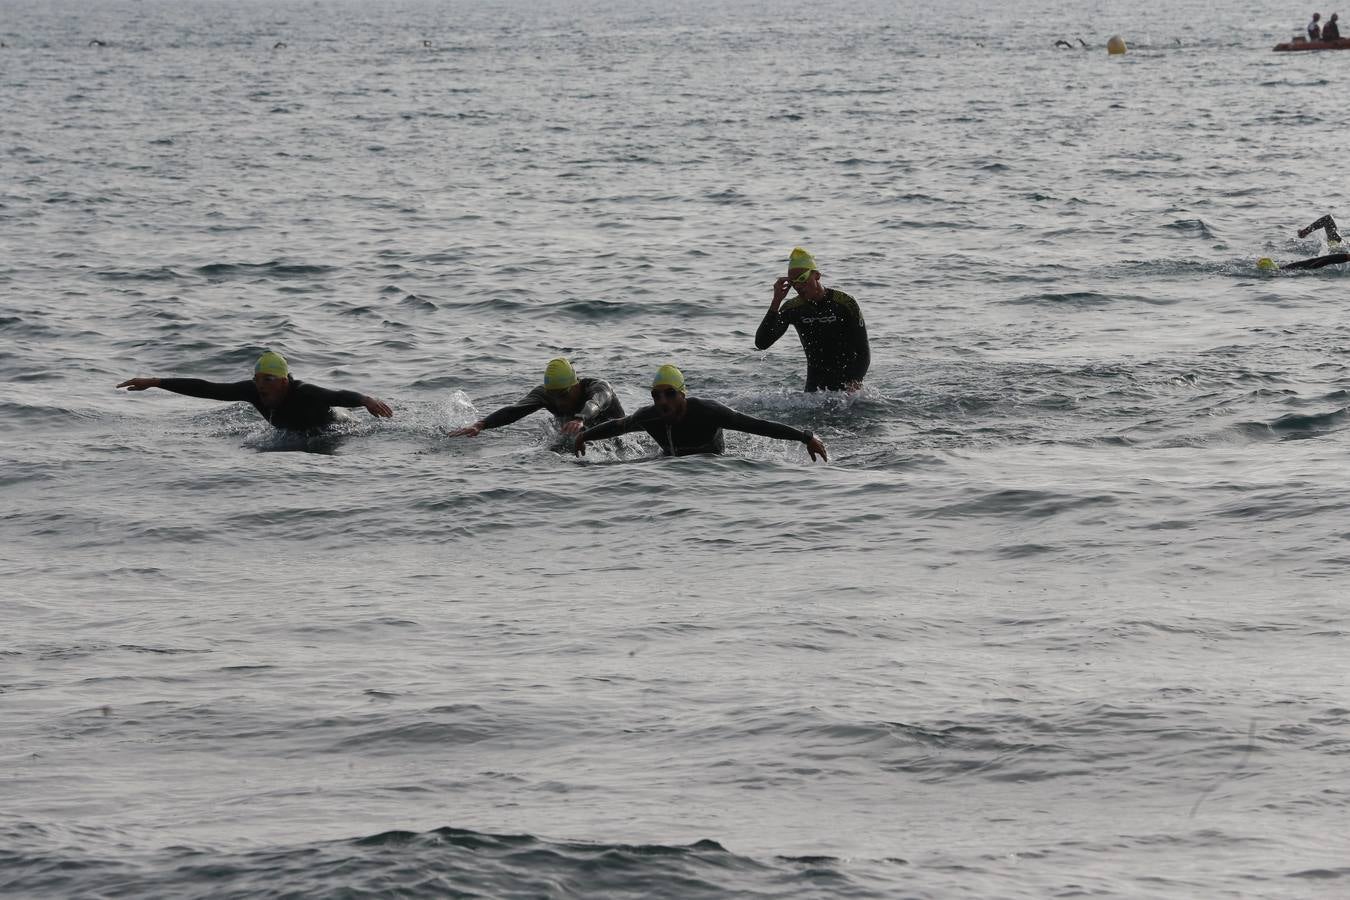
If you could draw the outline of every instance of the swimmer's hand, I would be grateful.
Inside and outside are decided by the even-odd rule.
[[[791,287],[791,280],[787,277],[780,277],[774,281],[773,298],[770,307],[776,309],[781,302],[785,299],[788,294]]]
[[[562,434],[574,437],[579,434],[585,429],[584,421],[580,418],[573,418],[565,423],[561,428]]]
[[[483,430],[484,424],[481,420],[468,426],[448,432],[448,436],[453,437],[475,437]]]
[[[152,388],[159,387],[161,379],[152,377],[150,378],[135,378],[129,379],[117,385],[116,388],[125,388],[131,391],[143,391]]]
[[[585,440],[579,433],[576,438],[573,450],[574,450],[574,455],[579,456],[585,456]]]
[[[812,462],[816,460],[817,455],[824,461],[828,461],[828,458],[825,445],[815,434],[812,434],[806,444]]]
[[[368,396],[363,395],[361,399],[362,404],[372,416],[387,418],[393,417],[393,412],[390,406],[386,403],[378,399]]]

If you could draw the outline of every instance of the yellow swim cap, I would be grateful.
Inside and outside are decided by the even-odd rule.
[[[278,353],[268,350],[257,361],[255,365],[255,374],[260,374],[283,378],[288,377],[289,371],[286,359]]]
[[[569,361],[564,358],[555,358],[548,363],[545,370],[544,387],[549,390],[565,390],[578,383],[578,379]]]
[[[796,269],[804,269],[814,271],[818,271],[816,264],[811,254],[801,247],[796,247],[791,252],[789,260],[789,271]]]
[[[685,393],[685,380],[681,371],[675,366],[671,364],[665,364],[659,368],[650,387],[655,388],[665,386],[672,387],[681,393]]]
[[[1267,271],[1275,270],[1277,267],[1274,261],[1268,257],[1262,257],[1257,262],[1258,270]]]

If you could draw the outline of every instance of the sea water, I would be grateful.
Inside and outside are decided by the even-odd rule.
[[[1348,629],[1346,272],[1260,273],[1256,259],[1316,256],[1324,245],[1295,231],[1327,211],[1345,217],[1343,92],[1350,54],[1273,54],[1307,18],[1277,3],[954,4],[554,0],[0,2],[0,710],[0,892],[11,896],[1340,897],[1350,891]],[[644,434],[566,454],[544,414],[468,439],[445,435],[520,397],[560,354],[640,408],[657,365],[679,364],[693,394],[820,434],[830,461],[811,463],[802,445],[731,433],[726,456],[662,459]],[[794,245],[813,251],[827,284],[858,298],[871,337],[872,367],[858,396],[801,394],[805,366],[793,332],[762,353],[752,338]],[[300,379],[387,400],[392,420],[354,410],[320,442],[277,435],[251,407],[113,387],[133,375],[242,380],[266,347],[285,353]]]

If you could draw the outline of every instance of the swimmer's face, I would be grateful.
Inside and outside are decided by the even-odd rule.
[[[545,389],[550,400],[569,411],[575,411],[582,406],[582,385],[578,383],[568,388],[556,389]]]
[[[790,269],[788,275],[791,285],[799,294],[812,289],[813,283],[819,279],[819,272],[811,269]]]
[[[288,378],[258,373],[254,375],[254,382],[264,405],[270,408],[275,408],[281,405],[289,390],[290,384]]]
[[[686,400],[685,395],[672,387],[666,386],[659,386],[652,389],[651,394],[653,403],[662,419],[667,420],[676,420],[682,417],[685,410]]]

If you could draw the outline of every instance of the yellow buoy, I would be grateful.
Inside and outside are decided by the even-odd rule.
[[[1114,35],[1107,41],[1107,47],[1109,55],[1124,55],[1127,51],[1126,43],[1123,38],[1118,35]]]

